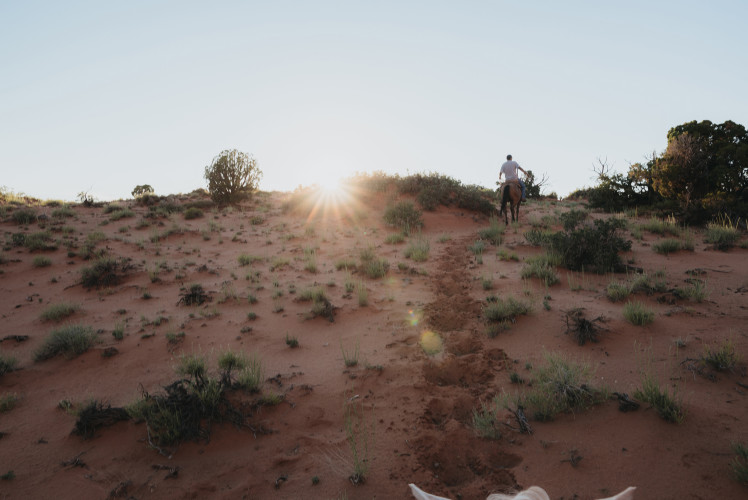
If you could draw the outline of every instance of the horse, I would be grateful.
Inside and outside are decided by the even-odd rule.
[[[505,217],[505,222],[508,226],[508,215],[506,211],[506,205],[508,201],[510,204],[510,209],[512,217],[512,222],[519,221],[519,207],[521,203],[521,189],[519,183],[515,181],[508,181],[502,185],[500,189],[501,197],[501,208],[499,212],[499,217],[503,213]]]

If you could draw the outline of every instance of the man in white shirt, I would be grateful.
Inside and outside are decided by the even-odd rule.
[[[500,181],[503,174],[507,181],[517,180],[521,186],[522,196],[522,202],[526,201],[526,188],[523,180],[518,177],[517,170],[522,171],[527,177],[527,173],[521,168],[517,162],[512,160],[512,155],[507,155],[507,161],[503,163],[500,170],[499,179]]]

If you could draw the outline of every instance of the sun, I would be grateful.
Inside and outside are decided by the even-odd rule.
[[[339,177],[332,176],[328,176],[320,181],[317,182],[317,183],[323,195],[329,197],[338,197],[342,192],[342,183]]]

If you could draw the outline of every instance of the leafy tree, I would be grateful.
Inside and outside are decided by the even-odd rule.
[[[205,167],[205,178],[208,182],[208,189],[214,202],[219,203],[233,203],[239,201],[257,189],[262,173],[253,157],[246,153],[235,150],[223,150],[220,155],[216,156],[210,165]]]
[[[152,186],[145,184],[147,185],[138,185],[133,189],[131,193],[133,197],[139,197],[148,194],[153,194],[154,190]]]
[[[668,145],[665,153],[655,160],[652,166],[652,179],[654,189],[664,197],[678,200],[686,210],[696,207],[711,210],[723,210],[727,207],[748,203],[748,134],[744,126],[728,121],[718,125],[707,120],[699,122],[693,121],[671,128],[668,134]]]

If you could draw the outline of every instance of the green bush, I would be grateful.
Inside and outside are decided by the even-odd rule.
[[[405,235],[401,233],[393,233],[388,235],[385,239],[385,243],[390,244],[399,244],[404,242],[405,240]]]
[[[563,226],[564,230],[569,231],[573,230],[587,219],[589,212],[582,210],[572,209],[568,212],[564,213],[559,216],[559,218]]]
[[[237,386],[242,389],[249,392],[258,392],[262,387],[264,376],[264,370],[262,361],[257,354],[253,354],[246,358],[246,363],[240,371],[237,378]]]
[[[52,262],[50,258],[46,256],[35,256],[33,259],[32,263],[33,267],[39,268],[42,267],[46,267],[51,266]]]
[[[410,232],[423,226],[423,223],[421,211],[417,209],[413,203],[408,201],[402,201],[387,207],[384,214],[384,221],[388,224],[402,229],[405,233],[410,234]]]
[[[719,250],[725,251],[734,246],[740,238],[740,233],[736,225],[732,225],[729,220],[719,223],[708,223],[705,235],[705,242],[714,245],[715,248]]]
[[[427,239],[419,235],[419,236],[410,241],[404,253],[405,257],[416,262],[423,262],[427,260],[430,252],[430,244]]]
[[[535,368],[531,391],[526,396],[525,402],[536,420],[543,421],[551,420],[559,413],[585,409],[595,404],[599,404],[607,399],[607,391],[594,388],[591,383],[595,375],[589,364],[573,362],[566,359],[560,354],[552,353],[544,353],[544,359],[545,363]]]
[[[549,246],[553,235],[553,231],[549,230],[536,229],[532,229],[524,233],[524,238],[530,245],[535,246]]]
[[[37,220],[37,211],[32,208],[24,208],[20,209],[14,210],[11,217],[14,222],[19,225],[25,225],[33,223]]]
[[[128,208],[121,208],[117,210],[114,210],[111,214],[109,218],[110,221],[117,221],[126,218],[135,217],[135,212]]]
[[[491,439],[501,439],[501,433],[500,426],[501,422],[498,413],[500,409],[496,398],[490,403],[482,402],[480,410],[473,410],[472,421],[473,428],[478,436]]]
[[[240,201],[257,189],[262,173],[258,166],[256,161],[252,156],[235,150],[225,150],[215,157],[210,165],[205,167],[204,177],[208,182],[208,188],[212,200],[217,203],[234,203]]]
[[[674,253],[684,248],[681,241],[677,239],[664,239],[654,244],[652,248],[656,253],[661,254],[667,255],[670,253]]]
[[[531,311],[531,307],[529,303],[517,299],[513,297],[509,297],[504,300],[498,297],[489,297],[487,305],[483,308],[483,314],[487,321],[491,322],[506,323],[513,323],[518,315],[526,315]]]
[[[632,293],[631,286],[627,283],[616,281],[612,281],[607,285],[606,290],[606,294],[609,300],[613,302],[621,301],[626,299]]]
[[[744,485],[748,485],[748,446],[738,442],[733,442],[732,447],[733,451],[736,455],[730,465],[733,476],[737,481]]]
[[[11,235],[11,241],[14,246],[23,246],[32,251],[48,251],[57,249],[57,242],[53,239],[52,234],[48,231],[43,231],[28,234],[24,233],[15,233]]]
[[[501,245],[503,235],[505,230],[505,226],[500,225],[497,217],[491,216],[489,220],[490,227],[485,229],[480,230],[478,234],[480,239],[488,241],[495,245]]]
[[[68,205],[64,205],[60,207],[53,210],[51,214],[52,218],[61,219],[75,216],[75,212],[73,208]]]
[[[16,405],[20,399],[18,395],[14,393],[7,393],[0,396],[0,413],[4,413],[9,411],[13,409]]]
[[[738,353],[732,340],[728,339],[719,344],[709,345],[704,345],[704,351],[701,358],[703,362],[718,371],[731,371],[735,369],[741,360],[740,356]]]
[[[669,422],[680,423],[685,419],[685,412],[680,398],[675,390],[671,391],[666,388],[661,387],[656,377],[650,373],[642,373],[642,387],[638,389],[634,392],[634,397],[651,405],[663,419]]]
[[[621,271],[624,266],[618,252],[631,250],[631,241],[624,240],[617,232],[625,226],[625,221],[614,218],[605,220],[595,220],[593,226],[584,226],[569,231],[554,233],[544,245],[561,258],[561,266],[571,270],[581,270],[601,273]]]
[[[150,195],[154,193],[153,187],[147,184],[145,185],[138,185],[132,190],[131,195],[134,197],[140,197],[144,195]]]
[[[521,272],[521,277],[526,278],[537,277],[547,286],[551,286],[559,282],[560,280],[547,256],[543,255],[527,258],[526,263]]]
[[[93,265],[82,268],[81,273],[81,284],[86,288],[97,288],[118,285],[123,278],[124,274],[129,268],[128,260],[124,259],[120,260],[109,257],[100,257]]]
[[[641,302],[636,301],[632,302],[627,302],[623,308],[623,317],[633,325],[642,326],[652,323],[654,321],[655,315],[653,311],[645,306]]]
[[[203,212],[200,208],[194,207],[189,207],[191,208],[187,208],[184,212],[184,218],[188,220],[196,219],[199,218],[203,217],[204,213]]]
[[[49,305],[42,313],[39,318],[43,321],[49,321],[58,322],[61,320],[73,315],[81,309],[79,305],[65,302]]]
[[[4,354],[0,353],[0,376],[1,376],[14,370],[17,365],[17,360],[15,357],[3,355]]]
[[[97,342],[98,338],[92,327],[81,325],[67,325],[52,331],[47,337],[42,345],[36,350],[33,357],[35,361],[41,361],[49,359],[59,354],[62,354],[68,357],[74,357],[85,352]]]

